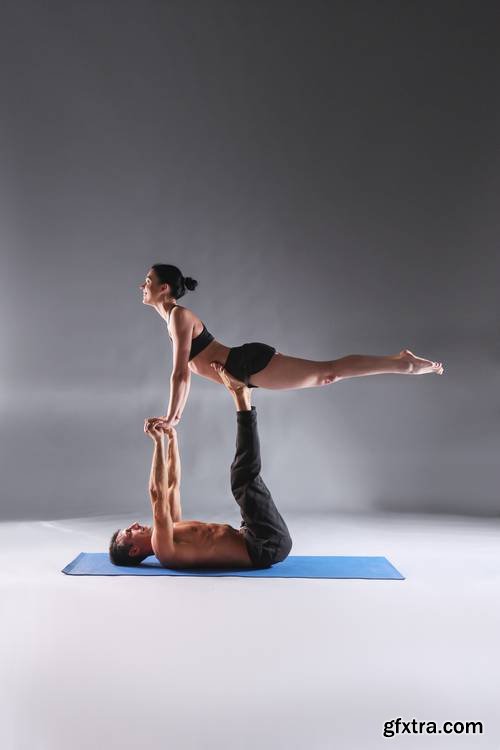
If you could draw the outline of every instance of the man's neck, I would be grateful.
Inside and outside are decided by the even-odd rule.
[[[148,546],[141,550],[141,554],[147,554],[148,556],[153,555],[155,554],[151,544],[151,541]]]

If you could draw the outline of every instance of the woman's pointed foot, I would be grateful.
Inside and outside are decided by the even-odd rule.
[[[211,364],[212,368],[217,372],[223,383],[230,392],[237,394],[242,393],[246,390],[249,390],[244,382],[237,379],[233,376],[224,368],[222,364],[214,360]]]
[[[436,362],[419,357],[415,355],[409,350],[405,349],[395,356],[402,361],[406,366],[405,370],[407,374],[422,374],[433,373],[441,375],[444,373],[444,367],[442,362]]]

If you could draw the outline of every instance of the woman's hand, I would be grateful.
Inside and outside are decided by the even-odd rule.
[[[180,417],[172,418],[174,419],[169,420],[165,417],[153,417],[145,420],[145,427],[147,423],[148,424],[154,425],[155,429],[160,429],[164,432],[167,432],[172,429],[177,425],[180,420]]]

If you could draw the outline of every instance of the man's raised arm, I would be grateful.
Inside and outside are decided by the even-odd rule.
[[[167,434],[169,439],[167,453],[167,469],[168,491],[168,498],[170,506],[171,515],[174,522],[180,521],[182,516],[180,486],[181,480],[181,463],[178,446],[177,434],[175,428],[169,428]]]
[[[152,507],[154,525],[152,539],[153,549],[160,562],[167,561],[173,556],[175,549],[173,534],[173,520],[171,512],[170,499],[171,491],[169,487],[167,467],[164,454],[164,432],[153,425],[150,420],[146,420],[144,430],[152,439],[154,443],[154,449],[149,484],[149,491]]]

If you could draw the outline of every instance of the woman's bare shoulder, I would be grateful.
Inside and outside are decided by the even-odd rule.
[[[174,316],[180,320],[195,322],[200,320],[199,316],[190,309],[184,306],[176,305],[172,310],[171,316]]]

